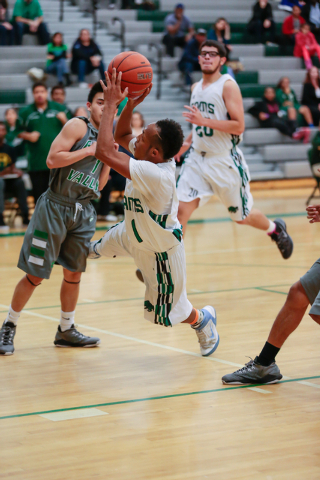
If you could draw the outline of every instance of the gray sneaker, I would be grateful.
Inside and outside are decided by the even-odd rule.
[[[100,343],[100,339],[96,337],[88,337],[77,331],[74,325],[72,325],[71,328],[63,332],[62,333],[61,329],[59,325],[54,342],[54,345],[58,347],[97,347]]]
[[[255,360],[250,360],[245,366],[238,370],[233,373],[223,376],[222,379],[223,384],[231,384],[235,385],[248,384],[273,384],[278,382],[282,379],[282,375],[278,367],[275,362],[268,366],[263,366],[258,363],[256,356]]]
[[[14,346],[13,341],[16,331],[16,326],[11,322],[4,323],[6,322],[4,322],[0,330],[0,355],[12,355],[14,352]]]
[[[216,310],[211,306],[207,306],[202,309],[203,315],[203,324],[202,329],[194,329],[194,330],[198,337],[198,341],[200,345],[201,356],[208,356],[212,354],[218,347],[220,339],[219,335],[216,328],[217,319]]]

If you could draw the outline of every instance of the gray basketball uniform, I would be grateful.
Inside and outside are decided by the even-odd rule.
[[[72,165],[52,170],[48,189],[39,199],[25,235],[19,258],[18,267],[27,273],[45,279],[49,279],[54,264],[57,263],[72,272],[84,272],[86,268],[86,261],[89,249],[89,243],[95,231],[96,213],[94,208],[90,201],[99,197],[99,178],[103,164],[93,156],[89,156]],[[71,148],[72,152],[89,146],[97,140],[98,131],[85,117],[78,117],[87,123],[87,134]]]

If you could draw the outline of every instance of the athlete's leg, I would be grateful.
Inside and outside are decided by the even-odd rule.
[[[40,285],[43,279],[42,278],[33,276],[34,275],[27,274],[22,278],[16,286],[11,302],[11,308],[16,312],[21,312],[31,297],[34,291],[38,285]]]
[[[61,287],[60,294],[61,306],[61,310],[65,312],[70,312],[75,310],[79,295],[80,288],[81,272],[71,272],[64,268],[63,271],[63,276],[64,276]]]
[[[236,223],[244,225],[248,225],[258,229],[266,231],[269,229],[270,225],[270,221],[262,212],[257,209],[253,208],[245,219],[237,221],[236,222]],[[276,228],[275,224],[274,226],[274,230]]]
[[[200,200],[201,199],[197,198],[190,202],[186,202],[180,201],[179,204],[178,215],[178,219],[182,226],[184,237],[186,232],[187,223],[193,212],[199,207]]]

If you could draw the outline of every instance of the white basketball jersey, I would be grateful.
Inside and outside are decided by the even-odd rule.
[[[223,98],[223,90],[225,82],[230,80],[236,83],[234,79],[228,74],[224,74],[215,82],[202,90],[203,79],[194,87],[191,97],[191,106],[195,105],[200,111],[203,117],[218,120],[229,120],[228,113]],[[195,150],[201,152],[205,152],[217,154],[230,150],[236,146],[241,140],[239,136],[223,132],[218,131],[208,127],[193,125],[192,141],[192,145]]]

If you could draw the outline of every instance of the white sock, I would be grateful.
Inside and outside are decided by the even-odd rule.
[[[269,220],[269,227],[266,231],[266,233],[270,235],[271,234],[276,230],[276,225],[273,221]]]
[[[10,304],[8,313],[4,323],[11,322],[15,325],[17,325],[18,320],[20,316],[21,312],[17,312],[12,309]]]
[[[62,332],[63,332],[71,328],[72,324],[74,324],[75,311],[71,312],[63,312],[61,309],[60,326]]]

